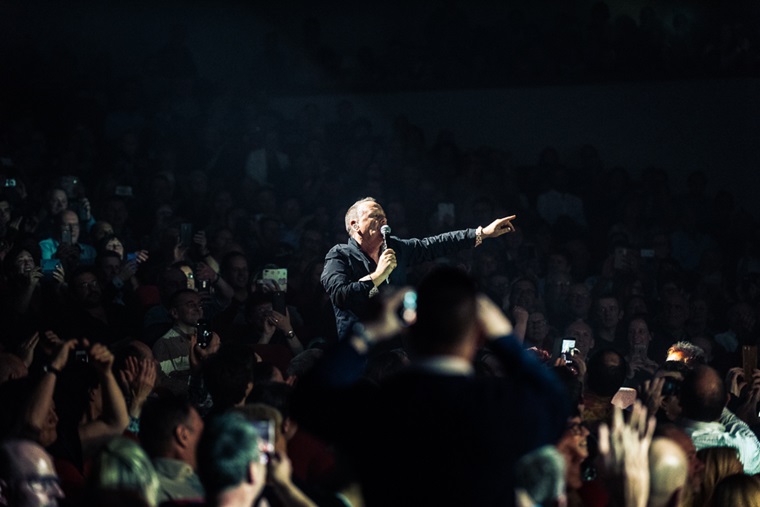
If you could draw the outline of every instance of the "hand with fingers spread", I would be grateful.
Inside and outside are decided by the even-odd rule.
[[[650,480],[649,475],[649,450],[655,427],[655,419],[648,416],[647,408],[639,401],[635,401],[628,423],[624,421],[622,410],[618,407],[613,408],[612,428],[608,427],[606,423],[602,423],[599,428],[599,450],[601,462],[600,472],[608,484],[613,502],[625,507],[645,507],[648,501]]]
[[[134,356],[129,356],[126,360],[125,368],[120,371],[120,380],[125,389],[130,395],[129,415],[139,419],[142,407],[152,392],[155,386],[157,377],[157,366],[155,362],[149,358],[139,359]]]
[[[40,339],[39,332],[35,332],[32,336],[20,344],[18,350],[18,354],[22,359],[26,367],[29,368],[31,365],[34,358],[34,353]]]
[[[643,388],[640,393],[640,398],[650,414],[656,414],[662,405],[663,399],[662,389],[665,383],[666,377],[655,377],[654,379],[643,381]]]

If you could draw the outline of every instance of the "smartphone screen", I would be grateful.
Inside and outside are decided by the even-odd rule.
[[[272,308],[274,311],[284,315],[286,314],[286,304],[285,293],[281,291],[276,291],[272,293]]]
[[[275,282],[275,287],[277,291],[286,292],[287,290],[287,286],[288,272],[286,268],[280,268],[278,269],[264,269],[262,272],[262,281],[270,280]]]
[[[566,363],[572,363],[572,353],[571,355],[572,350],[575,346],[576,340],[567,338],[562,340],[561,352],[561,356],[565,359]]]
[[[184,246],[188,247],[192,245],[193,229],[192,224],[188,223],[182,223],[180,226],[180,241]]]
[[[274,420],[268,419],[262,419],[260,420],[252,420],[251,423],[258,433],[259,443],[259,450],[263,458],[262,462],[266,462],[266,460],[270,454],[274,453],[275,449],[275,439],[276,435],[275,430],[275,424]]]

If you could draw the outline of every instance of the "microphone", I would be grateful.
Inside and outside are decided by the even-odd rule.
[[[388,236],[389,236],[391,232],[391,228],[386,224],[387,225],[383,225],[380,229],[383,239],[383,251],[387,249],[388,248],[387,243]]]
[[[387,245],[387,240],[391,232],[391,228],[386,224],[386,225],[381,226],[380,231],[382,235],[383,239],[383,251],[387,250],[388,246]],[[386,283],[389,283],[389,279],[386,279]]]

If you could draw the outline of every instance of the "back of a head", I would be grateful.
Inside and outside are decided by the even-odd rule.
[[[259,461],[258,435],[255,429],[241,413],[229,412],[212,418],[206,424],[198,445],[197,453],[198,459],[198,474],[206,492],[207,499],[212,499],[225,490],[233,488],[247,480],[250,463]]]
[[[696,457],[704,464],[702,491],[704,498],[709,498],[710,494],[714,491],[715,487],[720,480],[731,475],[743,473],[744,469],[739,457],[738,450],[732,447],[712,447],[699,450]]]
[[[735,474],[725,478],[718,483],[708,504],[710,507],[760,507],[760,481],[757,477],[744,474]]]
[[[703,365],[699,365],[685,375],[680,390],[679,399],[682,410],[682,416],[688,419],[705,422],[718,421],[727,401],[727,393],[723,381],[718,373],[713,368]]]
[[[674,495],[685,487],[688,479],[688,459],[680,446],[668,438],[658,437],[652,441],[649,452],[650,488],[649,507],[657,507],[669,505]]]
[[[219,352],[210,356],[203,366],[203,377],[214,404],[215,410],[222,410],[232,407],[244,399],[249,383],[253,383],[253,372],[254,360],[252,355],[246,347],[229,344],[221,347]]]
[[[561,496],[565,489],[565,472],[566,466],[564,458],[554,446],[545,446],[532,451],[521,458],[515,465],[515,483],[516,487],[524,489],[536,503],[543,505],[549,505]]]
[[[470,276],[459,268],[443,266],[434,269],[422,280],[418,288],[417,309],[417,319],[412,329],[410,343],[415,352],[422,354],[433,354],[446,351],[460,344],[477,323],[476,308],[477,286]]]
[[[151,506],[156,506],[159,489],[159,481],[155,470],[149,458],[143,449],[135,441],[121,437],[116,437],[109,442],[95,458],[88,480],[88,489],[93,491],[104,490],[126,490],[136,492]]]
[[[600,396],[610,397],[614,396],[623,384],[627,374],[627,363],[622,355],[615,351],[610,349],[604,349],[595,353],[589,360],[587,368],[587,387],[589,391]]]
[[[166,457],[171,449],[175,430],[179,425],[187,422],[190,417],[191,405],[185,398],[173,395],[166,395],[159,398],[148,400],[143,407],[140,418],[140,431],[139,436],[141,444],[151,458]]]

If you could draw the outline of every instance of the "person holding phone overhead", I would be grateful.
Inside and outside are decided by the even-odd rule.
[[[370,299],[377,295],[384,285],[403,285],[406,280],[406,267],[449,255],[458,251],[479,246],[484,239],[497,237],[515,230],[512,221],[517,217],[513,215],[494,220],[486,226],[449,232],[421,239],[403,239],[390,235],[391,231],[383,208],[373,197],[364,197],[350,206],[345,216],[345,226],[349,237],[347,243],[335,245],[326,256],[321,281],[332,302],[336,319],[339,340],[345,339],[356,322],[368,318],[371,312]]]

